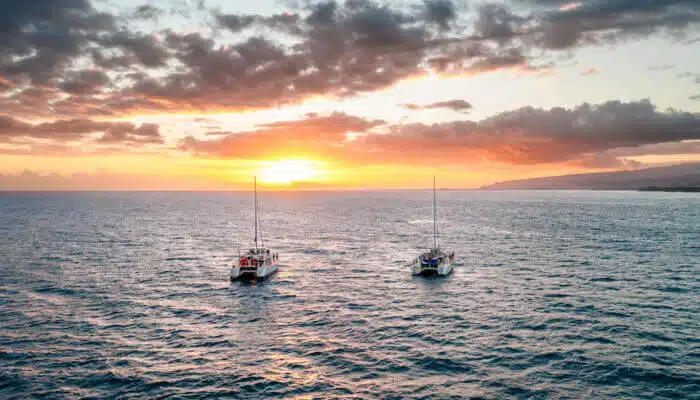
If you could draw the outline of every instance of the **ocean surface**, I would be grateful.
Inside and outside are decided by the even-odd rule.
[[[438,191],[441,244],[456,251],[458,263],[453,274],[445,278],[411,277],[407,263],[432,243],[432,191],[398,191],[392,192],[261,193],[264,240],[280,254],[282,269],[264,282],[229,282],[229,265],[238,250],[252,243],[252,194],[239,193],[0,193],[0,398],[91,398],[112,399],[171,398],[372,398],[595,399],[700,398],[700,198],[697,194],[669,193],[548,191]]]

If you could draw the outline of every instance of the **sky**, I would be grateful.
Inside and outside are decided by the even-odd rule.
[[[385,1],[358,0],[334,1],[112,0],[48,0],[0,3],[0,190],[248,190],[255,175],[262,190],[429,188],[434,173],[440,187],[474,188],[505,180],[577,173],[614,171],[700,161],[700,3],[695,0],[536,0],[476,1],[453,0]]]

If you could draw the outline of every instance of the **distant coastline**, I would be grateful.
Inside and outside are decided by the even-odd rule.
[[[700,193],[700,187],[680,187],[672,186],[666,187],[652,186],[647,187],[643,187],[638,189],[638,191],[642,191],[665,192],[696,192]]]
[[[635,170],[545,177],[501,182],[481,188],[488,190],[608,190],[647,191],[690,192],[697,192],[700,187],[700,163],[687,163],[672,166],[656,167]]]

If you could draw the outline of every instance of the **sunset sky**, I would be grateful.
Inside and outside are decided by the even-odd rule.
[[[700,3],[696,0],[581,0],[513,0],[497,2],[450,0],[389,1],[169,0],[27,0],[0,4],[0,190],[248,190],[255,174],[263,189],[429,188],[436,172],[440,187],[473,188],[504,180],[584,172],[609,171],[700,160]]]

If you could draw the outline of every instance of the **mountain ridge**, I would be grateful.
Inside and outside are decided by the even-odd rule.
[[[481,187],[485,190],[638,190],[648,187],[700,187],[700,163],[693,162],[659,167],[653,167],[634,170],[607,172],[576,174],[504,181]]]

